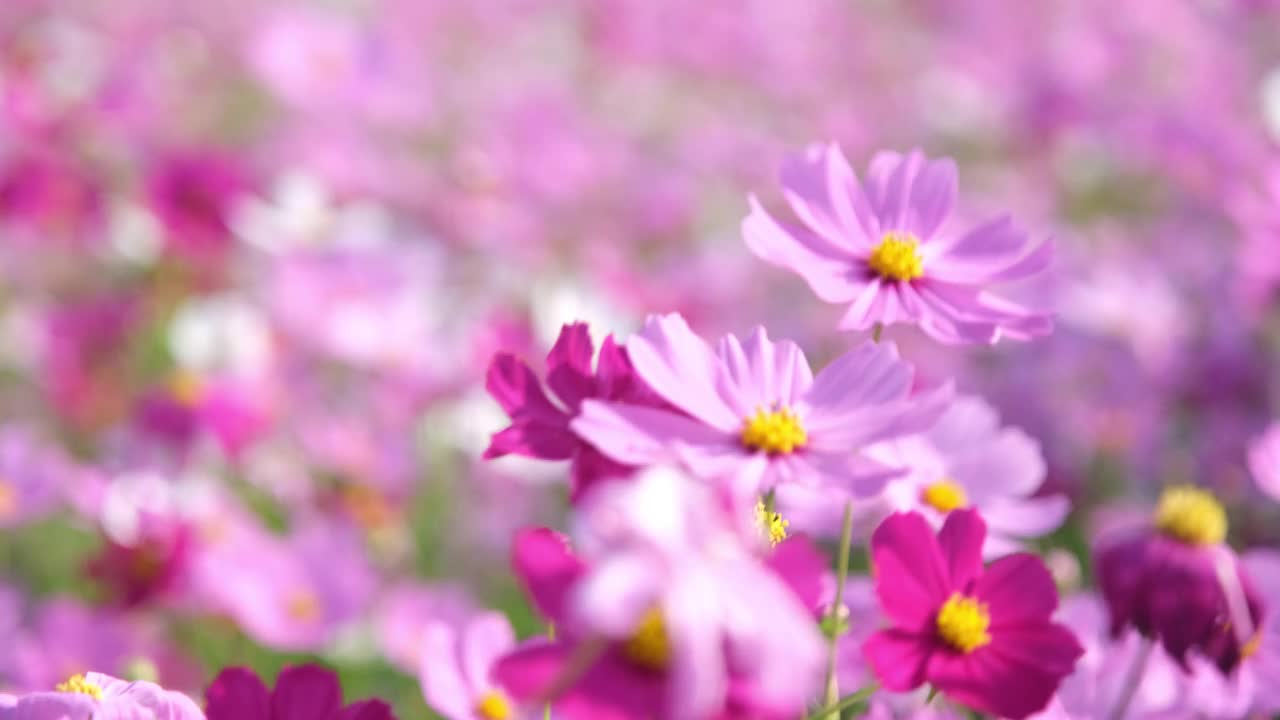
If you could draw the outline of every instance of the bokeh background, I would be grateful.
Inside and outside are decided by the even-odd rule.
[[[523,634],[539,630],[505,566],[510,532],[532,522],[556,523],[565,510],[565,468],[510,459],[481,464],[480,453],[505,418],[483,391],[483,372],[494,350],[512,350],[538,363],[564,321],[589,320],[597,337],[634,330],[647,312],[681,311],[704,336],[766,324],[775,337],[795,337],[821,362],[858,339],[834,330],[842,309],[817,302],[798,278],[755,260],[738,234],[750,192],[775,206],[780,160],[811,142],[837,141],[859,169],[876,149],[913,149],[957,158],[961,182],[960,223],[1004,212],[1059,247],[1053,276],[1022,298],[1058,312],[1058,332],[1034,344],[947,350],[904,328],[888,330],[929,379],[954,376],[1040,440],[1050,468],[1045,491],[1068,493],[1076,507],[1068,526],[1045,543],[1087,577],[1086,539],[1114,516],[1149,505],[1159,486],[1181,479],[1210,485],[1232,508],[1234,540],[1249,545],[1280,543],[1280,512],[1256,491],[1246,466],[1246,447],[1278,414],[1280,252],[1280,7],[1264,0],[990,2],[986,0],[218,0],[4,0],[0,5],[0,650],[0,688],[40,689],[90,668],[198,691],[221,665],[248,664],[265,671],[311,656],[340,668],[349,694],[392,697],[402,719],[429,717],[413,674],[421,621],[478,604],[505,610]]]

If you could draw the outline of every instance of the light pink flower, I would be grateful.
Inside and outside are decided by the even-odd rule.
[[[153,683],[140,681],[131,682],[95,672],[69,678],[57,691],[39,692],[13,698],[0,698],[0,720],[147,720],[204,720],[205,716],[195,702],[180,692],[168,691]]]
[[[497,612],[483,612],[457,623],[438,621],[429,623],[425,629],[419,677],[428,704],[448,720],[488,720],[510,716],[513,703],[491,678],[491,672],[498,659],[516,647],[515,635],[506,617]]]
[[[780,175],[784,194],[802,227],[779,224],[752,196],[751,213],[743,222],[742,231],[749,248],[763,260],[799,273],[819,297],[828,302],[851,304],[839,327],[865,331],[878,324],[914,323],[933,339],[946,343],[992,343],[1002,337],[1025,339],[1051,332],[1051,318],[987,291],[989,286],[1027,278],[1045,269],[1052,259],[1053,245],[1047,242],[1033,247],[1008,217],[997,218],[962,234],[943,228],[956,203],[957,169],[951,159],[930,160],[917,150],[908,155],[882,151],[873,158],[865,182],[861,183],[836,145],[814,146],[785,164]]]
[[[1248,467],[1258,488],[1274,499],[1280,502],[1280,423],[1274,423],[1260,436],[1250,444],[1248,454]]]

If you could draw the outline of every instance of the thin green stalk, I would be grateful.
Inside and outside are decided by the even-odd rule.
[[[852,694],[821,708],[805,718],[805,720],[822,720],[828,717],[834,717],[838,718],[841,711],[866,702],[879,688],[878,684],[874,682]]]
[[[833,604],[830,611],[831,627],[837,629],[831,636],[828,661],[825,702],[829,705],[835,705],[839,697],[839,689],[837,675],[837,665],[840,613],[843,606],[843,596],[847,581],[852,538],[853,501],[849,500],[846,504],[843,517],[837,567],[837,582]],[[839,720],[838,710],[833,714],[828,716],[830,720]]]

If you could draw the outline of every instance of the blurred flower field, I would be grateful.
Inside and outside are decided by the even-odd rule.
[[[815,720],[831,718],[1280,718],[1280,27],[1280,3],[1258,0],[984,2],[980,0],[220,0],[6,0],[0,4],[0,720],[339,720]]]

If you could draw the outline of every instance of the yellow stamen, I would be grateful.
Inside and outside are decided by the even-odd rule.
[[[15,516],[19,508],[19,495],[14,485],[0,478],[0,520],[11,518]]]
[[[321,617],[322,611],[321,605],[315,594],[305,590],[299,590],[290,594],[286,601],[285,611],[290,618],[303,622],[312,622],[317,620]]]
[[[103,692],[101,687],[87,680],[83,674],[77,674],[72,676],[66,681],[57,685],[55,689],[59,692],[81,694],[87,695],[97,700],[101,700]]]
[[[788,454],[805,445],[807,441],[807,435],[797,415],[787,408],[768,411],[759,408],[755,414],[746,420],[741,436],[741,441],[747,448],[763,451],[770,454]]]
[[[909,281],[923,276],[923,258],[918,251],[919,241],[913,234],[903,232],[891,231],[883,235],[880,243],[872,252],[868,260],[870,268],[885,279],[900,281]]]
[[[968,506],[968,499],[963,487],[949,479],[942,479],[926,487],[921,491],[920,500],[943,514]]]
[[[493,690],[483,696],[476,706],[475,711],[479,716],[488,720],[510,720],[513,716],[513,708],[507,697],[501,691]]]
[[[755,506],[756,522],[760,532],[769,542],[772,547],[776,547],[781,542],[787,538],[787,528],[790,524],[777,512],[769,512],[761,499]]]
[[[178,370],[170,377],[168,385],[170,393],[174,400],[183,406],[188,408],[196,406],[204,397],[204,383],[198,375],[190,371],[184,370]]]
[[[966,654],[986,645],[992,641],[988,631],[990,620],[989,612],[986,604],[954,592],[939,611],[936,620],[936,626],[939,637],[952,648]]]
[[[1162,495],[1155,512],[1154,523],[1157,529],[1169,536],[1191,545],[1205,545],[1221,543],[1227,535],[1228,523],[1225,511],[1219,502],[1208,492],[1189,485],[1167,488]]]
[[[661,611],[655,608],[646,612],[633,634],[622,645],[622,650],[627,659],[644,669],[658,671],[666,668],[670,658],[670,645]]]
[[[1252,638],[1241,648],[1241,659],[1246,660],[1256,654],[1260,647],[1262,636],[1260,632],[1254,634]]]

